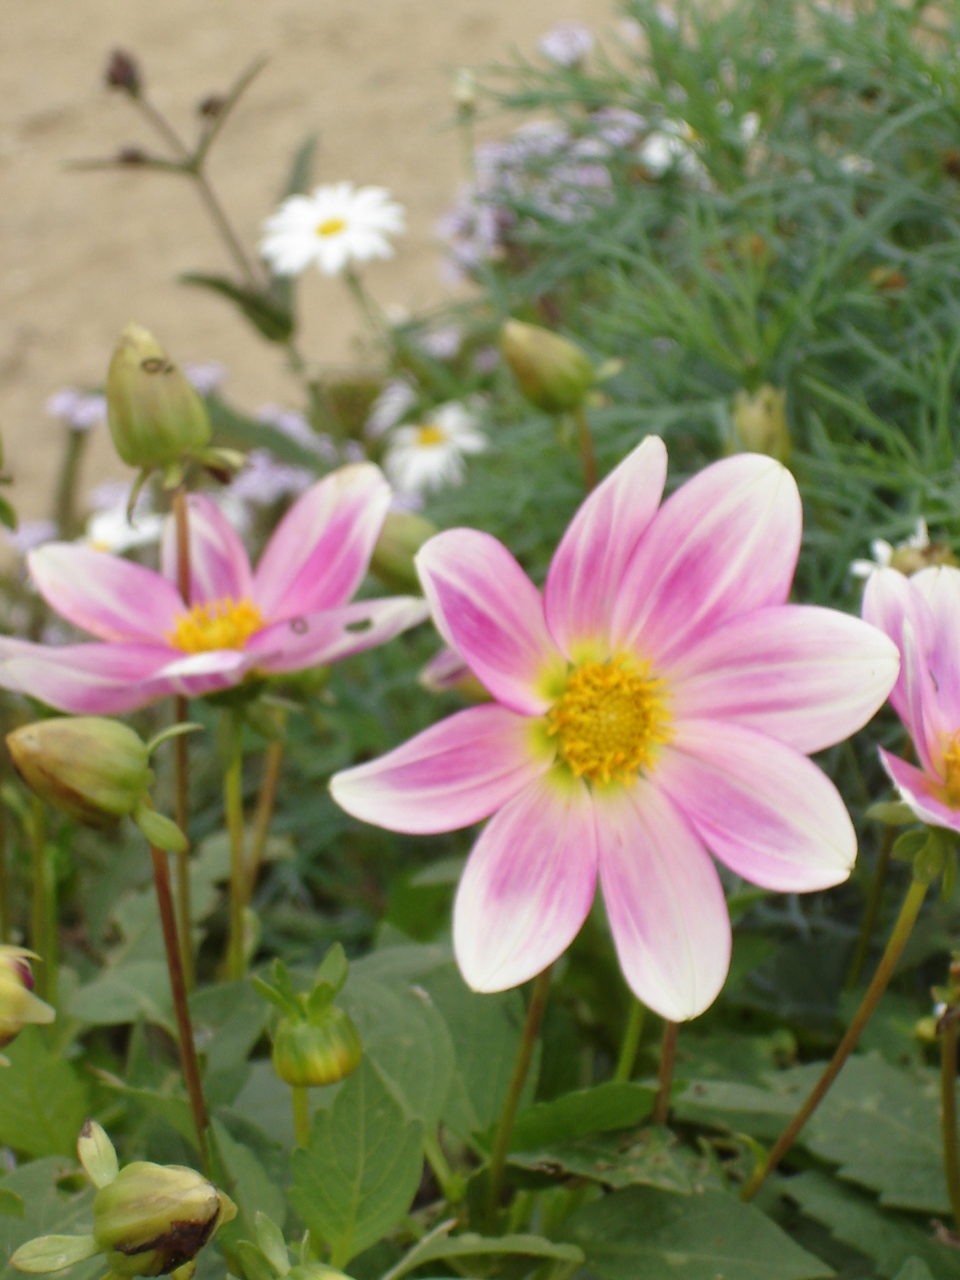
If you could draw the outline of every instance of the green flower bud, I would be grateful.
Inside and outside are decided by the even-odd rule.
[[[234,1203],[196,1170],[179,1166],[163,1166],[147,1162],[134,1162],[122,1169],[114,1180],[98,1189],[93,1204],[94,1225],[93,1234],[112,1271],[119,1276],[153,1276],[171,1273],[193,1260],[221,1223],[230,1221],[237,1213]]]
[[[55,1010],[33,993],[33,977],[29,962],[30,952],[14,946],[0,946],[0,1049],[13,1041],[26,1024],[46,1024],[55,1019]],[[0,1064],[7,1061],[0,1055]]]
[[[416,514],[388,511],[372,554],[370,569],[389,589],[399,591],[420,590],[420,583],[414,563],[414,557],[424,543],[438,532],[437,527],[429,520]]]
[[[596,380],[596,371],[591,361],[581,349],[566,339],[544,328],[511,319],[505,322],[501,332],[501,346],[505,357],[517,378],[524,394],[533,405],[548,413],[557,414],[575,410],[582,406],[590,389]]]
[[[314,1087],[337,1083],[352,1073],[361,1061],[362,1049],[359,1033],[346,1012],[330,1003],[324,1010],[309,1021],[284,1017],[280,1020],[274,1033],[272,1059],[277,1075],[289,1085],[301,1087]]]
[[[204,450],[211,440],[211,427],[206,406],[201,396],[152,335],[141,326],[131,323],[124,329],[111,360],[106,387],[109,429],[117,452],[124,462],[142,469],[167,468],[177,465],[184,457]]]
[[[740,445],[747,451],[765,454],[786,464],[791,454],[791,439],[785,411],[786,391],[764,383],[753,396],[743,389],[737,392],[734,403],[733,419]]]

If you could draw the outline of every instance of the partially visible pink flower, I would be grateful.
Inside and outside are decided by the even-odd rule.
[[[919,768],[880,748],[882,764],[901,796],[923,822],[960,831],[960,591],[960,569],[950,566],[924,568],[908,578],[893,568],[877,568],[866,582],[862,611],[864,619],[882,629],[899,648],[901,660],[900,674],[889,700],[912,738]]]
[[[428,616],[424,601],[406,596],[347,603],[363,579],[390,500],[390,489],[377,467],[366,464],[340,469],[312,486],[281,520],[253,572],[241,540],[214,502],[198,494],[189,498],[191,608],[186,607],[177,589],[175,532],[169,519],[163,534],[162,575],[124,559],[75,544],[54,543],[29,553],[28,562],[33,581],[50,606],[71,624],[97,637],[98,642],[51,647],[0,636],[0,686],[30,695],[61,710],[81,714],[122,714],[170,693],[199,696],[238,684],[251,673],[272,674],[332,663],[385,642]]]
[[[384,757],[338,774],[330,782],[334,798],[354,817],[414,835],[447,831],[491,818],[472,850],[456,897],[453,944],[466,982],[482,992],[511,988],[541,971],[569,946],[590,910],[599,876],[615,944],[627,981],[643,1002],[668,1019],[689,1019],[708,1007],[721,989],[730,963],[731,931],[721,882],[707,850],[741,877],[774,891],[823,890],[847,879],[856,856],[855,832],[836,788],[806,756],[854,733],[876,711],[898,676],[897,650],[881,632],[841,612],[786,603],[800,547],[802,505],[791,473],[768,456],[742,455],[711,465],[660,505],[667,460],[662,440],[646,439],[583,503],[554,555],[542,595],[503,546],[487,534],[460,528],[436,535],[417,554],[418,569],[438,630],[495,700],[442,721]]]

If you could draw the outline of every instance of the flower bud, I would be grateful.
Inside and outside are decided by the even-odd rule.
[[[764,383],[753,396],[743,389],[738,391],[734,401],[733,420],[740,443],[745,450],[770,456],[784,463],[788,461],[791,450],[791,439],[785,411],[786,391]]]
[[[420,590],[420,583],[413,559],[424,543],[438,532],[437,527],[429,520],[416,514],[392,511],[387,513],[371,558],[370,569],[389,589],[399,591]]]
[[[337,1083],[352,1073],[359,1064],[362,1053],[361,1041],[355,1026],[344,1010],[330,1003],[319,1015],[314,1015],[309,1021],[285,1017],[280,1020],[274,1033],[272,1061],[277,1075],[289,1085],[302,1087],[315,1087]]]
[[[52,1022],[55,1016],[54,1009],[33,994],[33,977],[28,958],[32,954],[20,948],[9,946],[0,946],[0,1049],[12,1042],[27,1023],[46,1024]]]
[[[112,1271],[119,1276],[152,1276],[170,1273],[192,1261],[220,1224],[237,1216],[233,1202],[196,1170],[179,1166],[163,1166],[147,1162],[134,1162],[122,1169],[114,1180],[98,1190],[93,1203],[94,1237]]]
[[[115,49],[111,54],[103,76],[108,87],[121,89],[134,97],[138,97],[142,89],[142,78],[138,62],[134,56],[122,49]]]
[[[110,363],[106,387],[109,428],[117,453],[129,465],[143,469],[173,467],[188,455],[203,451],[210,442],[211,428],[206,405],[192,384],[148,331],[132,322],[124,329]]]
[[[546,329],[511,319],[506,321],[501,332],[501,347],[528,400],[536,407],[548,413],[557,414],[577,409],[582,405],[596,378],[595,368],[584,352],[570,341]]]
[[[459,68],[454,72],[453,83],[453,97],[458,113],[463,117],[471,116],[476,112],[477,98],[477,87],[476,80],[472,72],[466,68]]]

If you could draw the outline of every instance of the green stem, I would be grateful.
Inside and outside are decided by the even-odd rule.
[[[310,1137],[310,1127],[309,1098],[307,1088],[303,1086],[290,1085],[291,1090],[294,1126],[295,1140],[296,1147],[305,1149],[309,1147]]]
[[[583,483],[585,492],[589,493],[595,488],[597,481],[597,468],[591,431],[583,407],[579,406],[573,414],[577,428],[580,446]]]
[[[81,531],[76,514],[76,498],[80,466],[89,435],[89,431],[70,428],[67,433],[54,502],[54,518],[63,539],[72,539]]]
[[[956,1089],[958,1035],[960,1031],[955,1011],[951,1010],[944,1019],[941,1040],[942,1137],[945,1175],[954,1221],[955,1229],[960,1229],[960,1149],[958,1143]]]
[[[359,276],[352,268],[347,268],[344,273],[344,279],[361,312],[377,337],[381,337],[386,327],[383,316],[378,306],[364,288]]]
[[[0,800],[0,944],[6,944],[10,942],[11,919],[10,900],[10,890],[6,840],[7,830],[5,807]]]
[[[452,1204],[462,1200],[464,1192],[462,1181],[452,1170],[440,1145],[437,1135],[431,1131],[424,1135],[424,1153],[445,1199]]]
[[[284,743],[281,739],[270,743],[267,754],[255,819],[253,839],[249,860],[247,876],[248,884],[248,898],[252,896],[255,890],[262,862],[274,809],[276,795],[283,759]]]
[[[179,942],[186,986],[189,993],[195,987],[189,847],[176,854],[176,884]],[[173,509],[177,541],[177,585],[185,606],[189,609],[191,601],[191,577],[188,505],[185,488],[181,485],[174,494]],[[186,734],[180,734],[174,741],[175,789],[175,820],[183,833],[189,840],[189,752]],[[188,718],[187,698],[177,697],[173,700],[176,724],[185,723]]]
[[[47,920],[46,855],[45,851],[46,819],[43,801],[38,796],[32,796],[30,828],[32,867],[31,920],[31,949],[42,958],[43,964],[36,978],[36,990],[40,999],[47,999],[48,989],[48,978],[46,965],[48,954],[48,945],[46,935]]]
[[[224,775],[224,796],[226,819],[230,843],[230,902],[227,962],[229,980],[240,980],[245,974],[244,933],[244,912],[247,880],[244,856],[244,827],[242,793],[242,758],[240,725],[231,714],[227,713],[235,722],[228,727],[231,737],[231,756]]]
[[[181,1063],[197,1134],[198,1146],[204,1171],[210,1177],[210,1164],[207,1134],[209,1124],[198,1066],[178,937],[169,873],[168,855],[151,846],[151,853],[155,887],[164,940],[168,970],[177,1025]]]
[[[488,1179],[487,1226],[489,1232],[493,1233],[500,1204],[506,1160],[516,1114],[529,1071],[543,1018],[550,985],[551,966],[547,966],[535,979],[527,1014],[510,1082],[498,1122],[491,1154]]]
[[[641,1002],[635,997],[631,997],[631,1003],[618,1061],[614,1076],[615,1081],[629,1081],[632,1076],[643,1028],[645,1009]]]
[[[896,827],[888,826],[885,831],[870,887],[862,921],[857,945],[847,978],[847,988],[852,989],[857,986],[870,948],[885,884],[893,846],[897,833]]]
[[[759,1164],[741,1190],[741,1200],[750,1201],[767,1177],[778,1165],[826,1094],[853,1050],[888,985],[897,962],[911,933],[927,892],[928,881],[914,878],[909,889],[879,965],[855,1015],[834,1056],[805,1102],[784,1131],[765,1160]]]
[[[679,1029],[678,1024],[665,1020],[658,1076],[658,1092],[652,1115],[652,1123],[664,1126],[668,1120]]]

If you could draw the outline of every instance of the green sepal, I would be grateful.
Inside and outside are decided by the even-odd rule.
[[[190,847],[187,838],[174,821],[157,812],[142,799],[131,816],[133,820],[151,845],[167,853],[177,853],[184,852]]]
[[[332,945],[326,954],[318,969],[308,1001],[308,1011],[320,1010],[332,1001],[346,981],[348,974],[348,962],[342,945],[338,942]]]
[[[23,1244],[12,1256],[9,1262],[20,1271],[39,1274],[59,1271],[92,1257],[100,1251],[94,1236],[51,1235],[36,1238]]]
[[[247,1280],[273,1280],[276,1274],[262,1250],[248,1240],[240,1240],[236,1246],[236,1253],[241,1265],[243,1273]]]
[[[110,1184],[118,1177],[119,1167],[116,1151],[107,1133],[96,1121],[88,1119],[81,1130],[77,1145],[80,1162],[91,1181],[98,1189]]]
[[[278,1225],[261,1211],[257,1211],[255,1218],[255,1227],[258,1246],[267,1259],[275,1272],[282,1277],[290,1271],[290,1262],[286,1242]]]
[[[171,491],[180,487],[184,481],[184,467],[182,462],[177,461],[169,464],[163,469],[162,487],[167,491]]]
[[[154,750],[165,741],[186,734],[205,730],[205,726],[196,722],[178,722],[159,732],[146,743],[146,748],[148,756],[153,754]]]
[[[923,884],[929,884],[943,872],[948,848],[947,834],[942,828],[927,828],[927,839],[914,856],[913,871],[914,879]]]
[[[900,801],[882,801],[871,805],[866,811],[864,815],[866,819],[880,822],[888,826],[904,826],[914,824],[917,820],[916,815],[908,805]]]
[[[905,832],[896,839],[891,850],[891,857],[897,861],[912,863],[920,852],[927,844],[927,829],[919,828]]]
[[[302,1018],[302,1013],[299,1003],[292,1004],[277,990],[257,975],[252,975],[252,983],[257,991],[285,1015],[294,1018]]]

